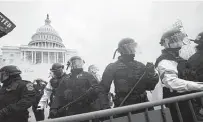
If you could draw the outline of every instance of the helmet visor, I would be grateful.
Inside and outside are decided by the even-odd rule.
[[[74,69],[83,68],[84,62],[84,61],[80,59],[77,59],[73,60],[70,62],[71,68],[72,69]]]
[[[137,43],[128,43],[123,45],[122,46],[122,47],[117,50],[122,54],[135,54],[137,46]]]

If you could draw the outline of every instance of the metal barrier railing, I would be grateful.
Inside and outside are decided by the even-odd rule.
[[[62,117],[54,119],[50,119],[42,121],[40,122],[71,122],[89,120],[89,122],[93,122],[91,121],[98,118],[106,117],[110,117],[110,122],[113,118],[113,114],[114,115],[125,113],[128,113],[129,122],[131,122],[131,112],[137,110],[141,109],[145,109],[146,110],[145,113],[146,121],[149,122],[150,122],[148,119],[148,108],[156,106],[161,106],[161,109],[165,108],[164,107],[163,105],[170,103],[174,103],[176,104],[176,108],[180,122],[183,122],[183,119],[181,114],[179,108],[178,102],[181,101],[188,100],[188,103],[193,116],[194,122],[198,122],[196,117],[195,114],[191,100],[191,99],[201,97],[203,97],[203,92],[196,92],[198,93],[193,93],[185,95],[174,97],[164,99],[151,102],[147,102],[131,105],[115,108],[103,110],[92,112],[80,114],[70,116]],[[163,121],[166,122],[165,118],[163,115]],[[162,111],[162,112],[164,116],[164,111]]]

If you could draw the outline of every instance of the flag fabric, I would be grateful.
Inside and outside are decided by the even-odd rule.
[[[0,38],[6,35],[13,30],[16,26],[16,25],[3,14],[0,12]]]

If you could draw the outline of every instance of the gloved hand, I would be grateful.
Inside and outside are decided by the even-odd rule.
[[[67,100],[72,101],[73,97],[73,95],[72,90],[68,89],[64,91],[64,98]]]
[[[49,115],[48,119],[49,118],[56,118],[58,113],[57,110],[58,109],[51,109]]]
[[[146,67],[146,71],[149,73],[155,73],[155,67],[153,63],[149,62],[147,62]]]
[[[1,120],[7,116],[8,114],[9,116],[9,109],[8,108],[4,108],[0,110],[0,120]]]

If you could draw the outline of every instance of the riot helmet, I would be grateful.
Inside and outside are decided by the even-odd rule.
[[[179,29],[181,28],[174,28],[170,30],[165,32],[162,36],[161,39],[160,44],[166,48],[180,48],[188,42],[189,40],[186,33],[183,32]]]
[[[124,38],[118,43],[118,47],[115,52],[113,58],[115,57],[117,51],[122,55],[132,55],[133,54],[134,55],[136,51],[137,43],[133,40],[135,39],[129,38]]]
[[[69,61],[67,63],[67,70],[70,66],[72,71],[72,69],[83,69],[83,66],[85,62],[84,63],[84,59],[83,61],[82,58],[78,56],[74,56],[72,57],[71,57]]]
[[[63,74],[63,72],[64,66],[62,64],[58,63],[54,63],[51,68],[50,70],[53,74],[54,76],[59,77]]]
[[[3,67],[0,69],[0,80],[2,83],[8,79],[9,79],[9,77],[17,75],[20,75],[22,73],[20,69],[16,66],[12,65],[8,65]]]

